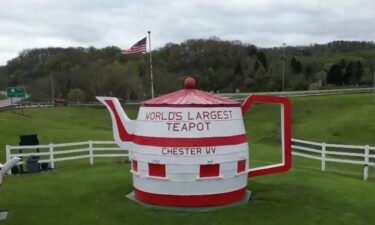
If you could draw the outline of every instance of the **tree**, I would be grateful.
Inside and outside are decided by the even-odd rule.
[[[9,60],[5,66],[0,68],[0,88],[16,85],[24,85],[34,100],[50,100],[51,83],[49,74],[53,74],[54,89],[57,95],[61,94],[67,97],[71,89],[77,88],[81,89],[86,100],[93,100],[96,94],[106,95],[110,93],[123,99],[141,99],[150,97],[150,83],[148,59],[148,55],[124,56],[118,47],[109,46],[101,49],[95,47],[27,49],[21,52],[16,58]],[[225,41],[215,37],[207,39],[193,39],[180,43],[169,43],[162,47],[153,51],[153,64],[155,93],[159,95],[180,89],[185,76],[194,76],[197,81],[197,88],[209,91],[231,92],[238,88],[242,91],[272,91],[281,89],[282,69],[282,62],[280,58],[283,48],[263,48],[259,49],[253,45],[236,41]],[[284,69],[285,73],[285,85],[289,90],[303,89],[315,82],[325,85],[327,81],[332,85],[370,83],[373,78],[371,71],[372,65],[372,60],[375,55],[375,43],[364,42],[336,41],[326,44],[319,44],[308,46],[287,46],[288,55],[292,56]],[[298,76],[288,76],[291,74],[298,74]]]
[[[257,54],[257,60],[256,60],[254,65],[254,69],[256,72],[259,68],[259,66],[262,66],[266,72],[268,69],[268,64],[266,54],[265,56],[264,52],[259,51]]]
[[[356,68],[354,78],[354,83],[358,85],[361,81],[364,69],[363,70],[363,66],[361,62],[362,61],[357,61],[356,64]]]
[[[292,74],[295,75],[301,73],[303,71],[302,66],[300,61],[299,61],[294,57],[293,56],[290,63]]]
[[[84,99],[84,93],[81,89],[77,88],[73,88],[75,89],[71,89],[68,94],[68,99],[71,101],[78,103],[83,101]]]
[[[345,84],[349,84],[353,82],[351,81],[354,80],[355,66],[352,62],[349,62],[346,67],[345,70],[344,74],[343,75],[343,81],[341,81]]]
[[[340,69],[345,69],[347,65],[347,62],[345,58],[342,58],[339,63],[338,65],[342,68]]]
[[[4,90],[8,85],[9,78],[8,77],[6,74],[5,69],[5,67],[0,67],[0,90]]]
[[[319,88],[322,84],[326,84],[327,82],[327,72],[325,70],[321,70],[323,71],[318,72],[314,75],[314,79],[317,81],[319,85],[318,84]]]
[[[334,64],[329,70],[327,74],[327,82],[328,84],[332,84],[341,85],[343,82],[343,74],[340,65]]]
[[[234,70],[234,74],[237,76],[241,76],[242,77],[243,76],[243,72],[241,64],[238,62],[237,63]]]

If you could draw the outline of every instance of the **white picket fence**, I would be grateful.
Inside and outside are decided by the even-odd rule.
[[[117,146],[114,141],[96,141],[88,140],[90,141],[82,142],[67,143],[55,144],[51,143],[47,145],[19,146],[14,146],[6,145],[6,159],[8,160],[13,157],[20,157],[22,160],[17,164],[25,164],[25,159],[29,156],[40,156],[39,163],[49,163],[51,168],[54,169],[55,167],[55,162],[83,159],[89,158],[90,164],[94,164],[94,158],[123,157],[129,157],[129,153],[127,149],[122,149]],[[15,150],[22,150],[22,153],[14,153]],[[35,152],[36,149],[39,149],[39,153]]]
[[[8,160],[12,157],[20,157],[24,159],[31,155],[40,157],[39,163],[49,163],[51,168],[55,168],[55,162],[82,159],[89,159],[90,164],[94,164],[94,158],[107,157],[129,157],[129,153],[128,150],[119,148],[113,141],[94,141],[90,140],[85,142],[54,144],[30,146],[6,146],[6,159]],[[366,182],[368,178],[369,166],[375,166],[375,160],[370,161],[375,158],[375,147],[367,145],[348,145],[321,143],[297,139],[292,139],[292,155],[321,161],[321,170],[326,171],[326,162],[334,162],[339,163],[354,164],[363,166],[363,178]],[[29,151],[32,150],[33,152],[14,153],[15,150]],[[26,160],[22,160],[18,164],[24,164]],[[35,149],[39,148],[40,152],[36,154]]]
[[[375,159],[375,147],[367,145],[348,145],[336,144],[320,143],[316,142],[297,139],[292,139],[292,143],[293,155],[308,158],[317,160],[321,161],[321,171],[326,171],[326,162],[331,162],[361,165],[363,166],[363,179],[366,181],[368,178],[369,166],[375,166],[375,161],[370,159]]]

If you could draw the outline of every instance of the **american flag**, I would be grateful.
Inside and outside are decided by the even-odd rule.
[[[130,54],[145,53],[146,51],[146,43],[147,37],[146,37],[142,39],[136,43],[130,48],[128,50],[124,50],[123,53],[126,54]]]

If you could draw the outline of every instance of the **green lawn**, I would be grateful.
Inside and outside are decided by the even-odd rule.
[[[0,209],[10,209],[9,218],[0,224],[155,224],[314,224],[371,224],[375,219],[375,171],[370,167],[370,179],[366,182],[362,181],[362,166],[328,163],[326,172],[320,172],[320,162],[312,160],[294,157],[292,170],[287,173],[255,178],[249,181],[248,189],[254,191],[251,200],[247,205],[219,210],[207,213],[190,213],[151,209],[139,205],[124,197],[133,189],[128,164],[120,163],[120,159],[106,159],[96,160],[94,165],[90,166],[88,160],[84,160],[56,163],[56,170],[34,175],[18,175],[7,177],[0,191]],[[293,137],[330,143],[363,144],[375,145],[375,107],[369,94],[292,98],[293,116]],[[25,110],[22,116],[19,111],[0,112],[0,146],[7,144],[17,145],[19,134],[37,133],[42,143],[56,143],[92,140],[112,140],[111,123],[107,111],[102,107],[67,107],[65,108],[31,109]],[[279,108],[274,106],[257,105],[244,117],[250,146],[250,166],[264,165],[279,160]],[[131,107],[126,110],[134,119],[138,109]],[[0,152],[0,159],[4,160],[4,153]]]

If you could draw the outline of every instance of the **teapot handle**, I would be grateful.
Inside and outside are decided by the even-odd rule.
[[[252,177],[270,174],[288,171],[291,166],[291,105],[290,101],[286,98],[277,96],[271,96],[251,95],[243,102],[241,107],[243,116],[247,112],[250,107],[255,103],[263,103],[280,104],[282,109],[281,112],[281,123],[282,129],[281,133],[282,139],[282,163],[271,165],[250,169],[248,171],[248,177]]]

